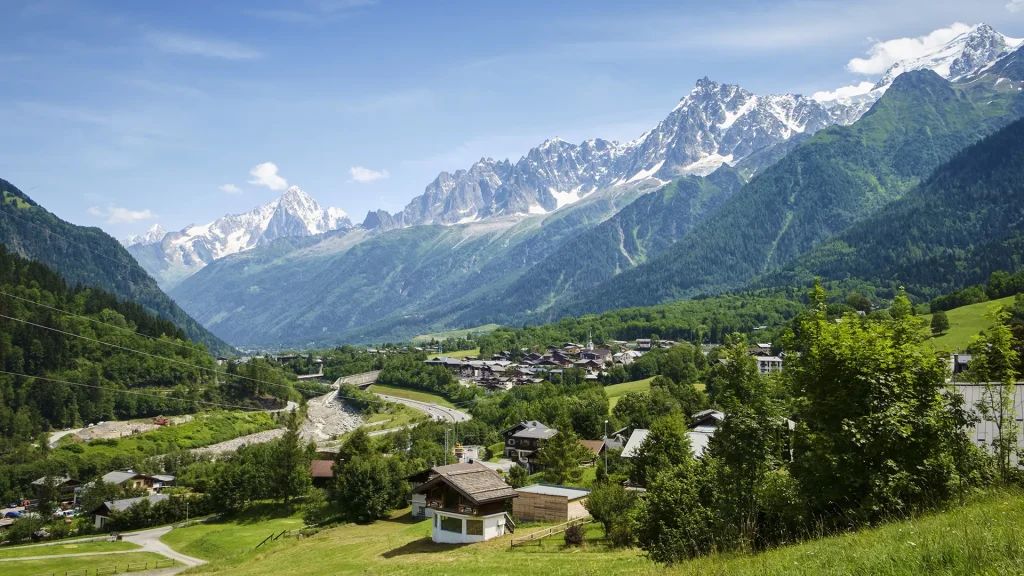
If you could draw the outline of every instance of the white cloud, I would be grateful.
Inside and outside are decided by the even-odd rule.
[[[1024,11],[1024,0],[1010,0],[1006,5],[1006,9],[1011,12],[1015,12]]]
[[[241,194],[243,193],[242,189],[235,185],[230,183],[219,186],[220,190],[228,194]]]
[[[901,38],[892,40],[875,42],[867,52],[868,58],[855,58],[849,61],[847,68],[851,72],[868,75],[882,74],[897,62],[919,57],[945,44],[957,36],[969,32],[973,27],[962,23],[955,23],[949,27],[936,30],[924,36],[913,38]]]
[[[351,181],[366,183],[389,178],[390,176],[387,170],[375,170],[359,166],[355,166],[350,168]]]
[[[256,166],[250,170],[250,174],[254,179],[247,181],[251,184],[263,186],[276,191],[285,190],[288,186],[287,181],[278,174],[278,166],[272,162],[265,162]]]
[[[106,222],[110,224],[139,222],[154,219],[157,215],[149,209],[135,210],[114,206],[109,206],[104,210],[96,206],[93,206],[87,209],[87,213],[93,216],[98,217],[106,218]]]
[[[259,50],[236,42],[201,38],[197,37],[179,34],[162,32],[150,32],[144,37],[148,42],[162,52],[173,54],[190,55],[231,60],[259,59],[262,55]]]
[[[855,85],[841,87],[833,91],[822,91],[814,93],[811,97],[815,100],[821,102],[850,98],[867,94],[871,91],[874,85],[872,82],[865,81]]]

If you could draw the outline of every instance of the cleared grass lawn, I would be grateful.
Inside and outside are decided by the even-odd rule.
[[[422,412],[403,405],[399,405],[388,412],[374,414],[369,417],[364,425],[375,425],[373,429],[388,429],[403,426],[430,419]]]
[[[585,467],[579,480],[574,482],[564,482],[563,485],[585,488],[591,488],[596,481],[597,469],[597,465],[604,466],[603,465],[603,460],[599,459],[596,466]],[[557,484],[555,481],[547,476],[546,472],[542,471],[533,474],[528,477],[527,485],[538,483],[547,484]]]
[[[147,563],[151,570],[157,561],[168,561],[166,557],[154,553],[140,552],[139,553],[111,554],[92,556],[4,562],[0,563],[0,573],[4,576],[32,576],[42,574],[57,574],[62,575],[67,571],[89,570],[90,575],[97,569],[116,567],[119,573],[127,571],[128,563],[132,564],[133,571],[142,569],[142,564]]]
[[[631,392],[644,392],[650,390],[651,382],[654,378],[652,378],[612,385],[605,387],[605,392],[609,399],[609,411],[611,411],[622,397]],[[702,382],[694,385],[697,390],[703,391],[706,387]]]
[[[937,337],[932,337],[927,340],[936,350],[950,351],[965,350],[974,336],[991,325],[984,316],[993,307],[999,305],[1006,307],[1012,307],[1015,296],[1004,298],[965,306],[945,311],[950,324],[950,329],[945,333]],[[930,333],[931,314],[922,316],[927,322],[925,329]]]
[[[4,547],[0,548],[0,559],[67,554],[105,552],[130,550],[140,548],[136,545],[125,541],[118,542],[97,541],[93,542],[84,542],[76,543],[72,542],[42,546],[26,546]]]
[[[369,387],[369,392],[379,393],[417,401],[432,403],[451,408],[455,407],[450,402],[441,396],[416,390],[376,384]]]
[[[474,357],[478,357],[480,353],[479,347],[476,349],[466,350],[444,353],[443,355],[451,357],[460,359],[472,356]]]
[[[436,574],[461,575],[632,575],[661,574],[698,575],[775,575],[868,574],[899,575],[1020,574],[1024,569],[1024,491],[1004,489],[979,499],[969,506],[921,518],[751,555],[743,554],[717,555],[665,567],[649,561],[640,550],[611,550],[602,539],[599,525],[587,527],[588,542],[581,548],[564,548],[559,535],[545,540],[539,545],[509,548],[510,536],[467,546],[436,545],[429,541],[430,522],[411,522],[405,509],[390,520],[367,525],[349,525],[324,531],[310,538],[279,540],[259,549],[218,556],[207,554],[213,563],[194,569],[194,573],[220,573],[244,576],[334,575],[359,573],[429,575]],[[255,536],[245,524],[225,524],[220,539],[242,549],[233,534],[246,541]],[[173,531],[163,539],[173,546],[170,536],[206,527],[197,526]],[[518,537],[540,529],[541,525],[520,526]]]
[[[211,523],[204,523],[172,530],[162,537],[162,541],[181,553],[206,560],[221,560],[249,553],[268,536],[304,526],[300,513],[282,505],[276,504],[258,504],[231,518]],[[260,548],[261,552],[267,545]]]

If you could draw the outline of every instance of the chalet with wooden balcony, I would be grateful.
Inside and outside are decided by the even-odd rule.
[[[505,512],[507,504],[519,495],[496,473],[478,462],[433,468],[422,474],[430,478],[412,489],[414,502],[422,497],[426,509],[430,510],[432,518],[432,540],[437,543],[448,543],[457,544],[479,542],[498,537],[514,530],[514,525]]]

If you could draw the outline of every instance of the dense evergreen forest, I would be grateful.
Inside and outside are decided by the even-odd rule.
[[[713,215],[696,226],[683,239],[647,263],[619,275],[592,292],[578,295],[576,302],[554,310],[556,315],[573,315],[639,304],[651,304],[705,292],[735,288],[753,277],[788,262],[904,194],[967,145],[1009,123],[1017,113],[1013,103],[1020,96],[976,87],[970,91],[950,84],[931,71],[918,71],[900,75],[883,97],[854,125],[823,130],[752,180]]]
[[[1020,175],[1024,170],[1024,123],[1022,119],[962,151],[904,197],[853,226],[791,264],[754,282],[755,286],[783,286],[805,283],[815,276],[830,280],[857,278],[881,286],[902,285],[922,298],[929,298],[966,286],[985,282],[995,270],[1019,270],[1024,246],[1024,197]],[[1007,280],[1001,276],[993,279],[992,293],[1004,296],[1017,292],[1011,288],[1001,288],[996,285]]]
[[[0,240],[11,252],[43,263],[62,274],[71,283],[94,287],[110,292],[121,299],[138,303],[150,314],[166,319],[179,326],[190,340],[204,344],[214,354],[227,354],[233,349],[211,333],[187,314],[157,286],[156,282],[143,270],[119,242],[98,228],[76,226],[60,219],[43,208],[11,183],[0,178]]]
[[[219,368],[203,346],[187,341],[182,330],[171,322],[148,314],[141,306],[93,288],[69,287],[61,276],[44,265],[12,254],[0,245],[0,365],[5,374],[0,375],[0,437],[25,439],[52,427],[67,427],[107,420],[193,412],[203,408],[203,402],[258,405],[253,399],[262,396],[299,400],[299,396],[284,373],[256,360],[247,365]],[[253,380],[280,383],[273,386]]]
[[[744,181],[737,171],[726,165],[706,177],[684,177],[637,199],[610,218],[597,226],[569,239],[540,262],[529,268],[508,289],[457,314],[458,321],[466,325],[513,322],[528,314],[538,315],[567,296],[589,290],[619,273],[646,261],[670,247],[700,222],[715,212],[742,187]]]

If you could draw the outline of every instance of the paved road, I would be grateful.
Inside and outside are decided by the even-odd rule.
[[[179,553],[160,541],[161,537],[173,528],[168,526],[130,533],[122,534],[122,540],[138,545],[141,549],[98,552],[88,552],[9,558],[0,559],[0,563],[5,562],[33,560],[45,560],[59,558],[70,558],[143,552],[152,552],[177,561],[182,565],[160,571],[159,574],[174,574],[183,570],[206,563],[206,561]],[[56,541],[51,544],[65,544],[74,542],[70,541]],[[151,570],[145,574],[155,574]],[[104,541],[110,537],[101,537]],[[79,543],[87,540],[78,540]]]
[[[377,393],[375,395],[383,399],[388,401],[402,404],[421,411],[431,416],[434,420],[454,422],[465,422],[471,419],[470,415],[455,409],[444,407],[436,404],[418,401]]]
[[[180,553],[174,550],[159,539],[173,528],[169,526],[146,530],[123,535],[123,540],[139,545],[143,551],[156,553],[173,559],[189,567],[196,566],[207,563],[204,560],[188,556]]]

